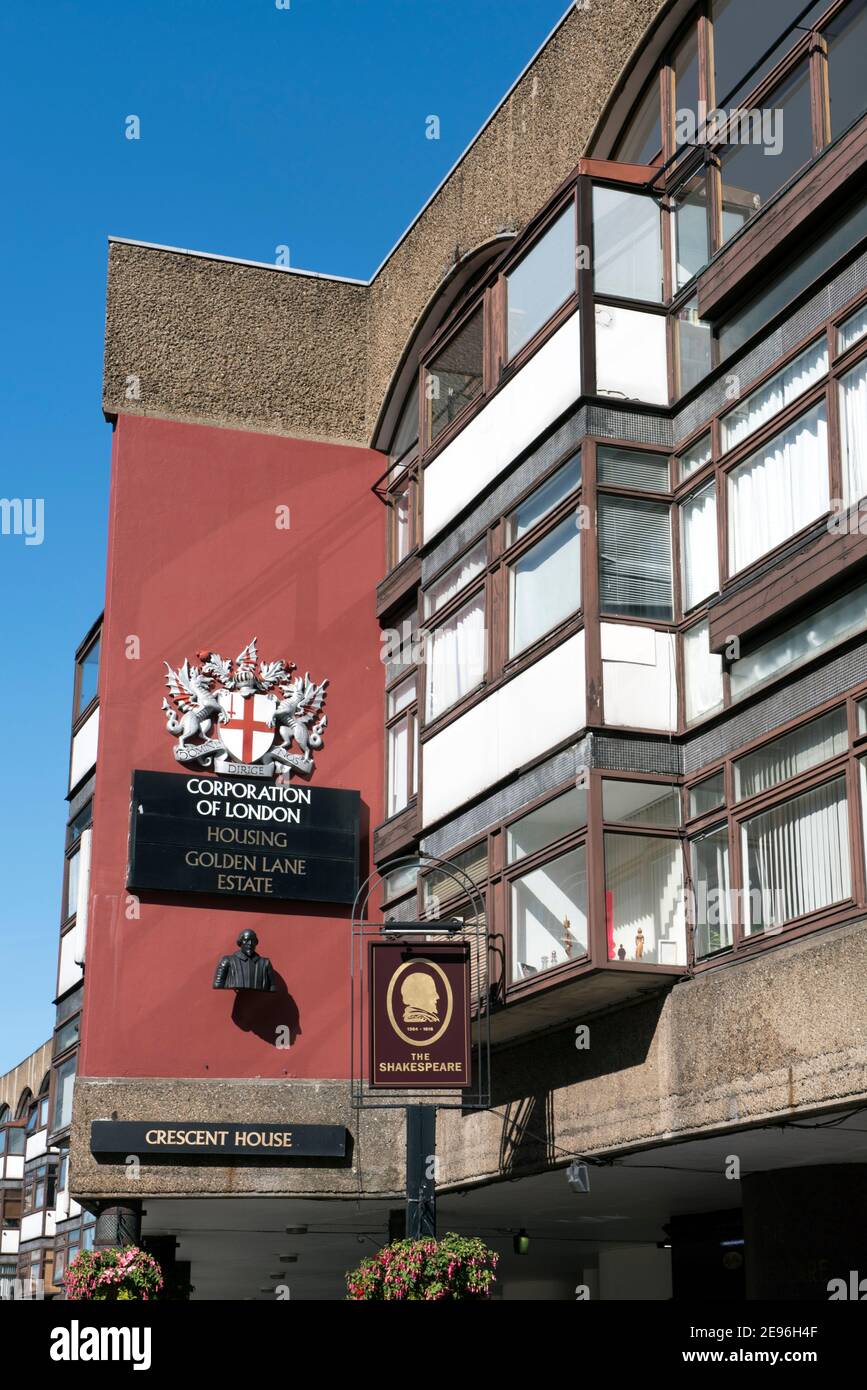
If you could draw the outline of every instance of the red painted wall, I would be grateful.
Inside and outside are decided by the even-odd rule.
[[[317,680],[329,677],[325,747],[317,754],[313,784],[359,789],[362,801],[362,876],[369,858],[369,828],[382,819],[383,682],[374,588],[383,571],[384,513],[370,486],[382,471],[382,456],[371,451],[129,416],[118,419],[113,450],[105,625],[101,652],[100,715],[81,1074],[90,1076],[345,1077],[349,1072],[349,908],[315,904],[297,906],[195,896],[141,899],[138,921],[130,913],[125,883],[131,770],[138,767],[180,775],[161,708],[166,660],[174,667],[203,648],[234,657],[255,634],[260,658],[293,661]],[[285,980],[289,995],[243,997],[210,988],[215,964],[246,926],[258,931],[259,948]],[[276,1027],[286,1023],[295,1039],[290,1049],[275,1047]],[[290,507],[290,529],[276,529],[276,507]],[[128,658],[131,637],[140,643],[139,659]]]

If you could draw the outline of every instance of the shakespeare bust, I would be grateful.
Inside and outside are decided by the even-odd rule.
[[[238,950],[233,954],[222,957],[216,968],[213,985],[214,989],[253,990],[276,992],[270,960],[257,954],[258,937],[254,931],[247,929],[241,933],[237,939]]]

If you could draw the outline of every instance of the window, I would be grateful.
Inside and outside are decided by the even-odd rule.
[[[648,452],[600,445],[597,450],[597,479],[599,483],[656,492],[669,490],[669,465],[667,456]]]
[[[863,736],[867,731],[867,699],[863,699],[857,702],[857,728],[859,736]]]
[[[483,389],[483,312],[480,306],[429,365],[426,375],[426,392],[429,414],[429,442],[434,442],[439,435]]]
[[[718,542],[717,531],[716,485],[713,481],[695,493],[680,506],[683,583],[683,605],[686,612],[719,589]]]
[[[79,1041],[80,1033],[80,1014],[56,1030],[54,1037],[54,1054],[56,1055],[65,1051]]]
[[[741,832],[745,890],[744,897],[745,933],[750,934],[778,927],[849,898],[851,891],[848,818],[845,779],[840,778],[809,791],[744,822]]]
[[[757,5],[754,0],[713,0],[711,11],[713,26],[713,58],[715,101],[729,103],[729,97],[737,95],[747,83],[752,89],[802,36],[804,31],[828,6],[828,0],[819,0],[805,16],[799,18],[805,0],[763,0]],[[774,43],[796,18],[800,22],[786,40]],[[757,58],[766,52],[772,50],[756,72],[747,77]]]
[[[723,241],[727,240],[767,202],[813,155],[813,143],[809,64],[806,60],[763,100],[759,109],[737,111],[726,136],[731,142],[721,153],[721,168],[723,211]]]
[[[557,797],[512,823],[507,830],[507,862],[511,864],[559,840],[568,834],[587,825],[587,790],[576,787]]]
[[[64,921],[77,912],[80,877],[80,843],[82,834],[92,825],[93,804],[91,800],[68,825],[67,834],[66,885],[64,903]]]
[[[620,189],[593,185],[594,284],[596,293],[661,303],[663,294],[662,259],[659,207],[652,198]]]
[[[388,493],[389,523],[388,565],[391,570],[395,568],[411,553],[417,542],[416,530],[418,484],[413,474],[405,474]]]
[[[690,788],[688,798],[690,818],[695,818],[710,813],[725,803],[724,773],[720,771],[703,780]]]
[[[697,299],[693,298],[677,310],[674,315],[676,334],[678,378],[678,394],[683,395],[699,383],[712,369],[712,332],[710,324],[700,319],[698,315]]]
[[[419,862],[415,860],[400,865],[382,877],[383,899],[389,902],[393,902],[411,892],[415,892],[417,886],[419,871]]]
[[[486,671],[485,595],[480,592],[428,635],[426,647],[427,681],[426,718],[428,723],[456,703],[481,683]]]
[[[521,981],[588,953],[586,847],[582,845],[517,878],[511,886],[512,955],[512,980]]]
[[[436,868],[425,875],[422,881],[422,898],[425,917],[435,919],[442,915],[442,904],[469,896],[472,885],[480,885],[482,893],[488,877],[488,862],[487,841],[484,840],[458,853],[449,855],[450,862],[454,869]]]
[[[19,1230],[22,1212],[22,1192],[18,1189],[8,1188],[4,1190],[0,1188],[0,1229],[5,1230]]]
[[[607,614],[671,620],[673,615],[671,539],[669,509],[668,504],[600,494],[598,501],[599,586],[601,611]]]
[[[846,708],[840,708],[774,740],[734,762],[735,799],[740,801],[768,790],[846,751],[848,746]]]
[[[709,651],[709,625],[706,619],[687,630],[683,635],[685,702],[686,723],[691,723],[722,708],[723,701],[722,662],[719,656]]]
[[[828,371],[827,347],[824,339],[819,339],[796,357],[793,361],[776,373],[761,387],[723,416],[720,423],[722,451],[726,452],[747,438],[765,423],[801,395]]]
[[[603,819],[607,822],[648,825],[663,828],[677,828],[680,823],[680,796],[677,787],[646,781],[631,781],[624,779],[603,779],[602,788]]]
[[[77,668],[77,689],[75,715],[76,718],[82,714],[96,697],[98,688],[98,680],[100,649],[100,640],[98,636],[78,661]]]
[[[580,535],[576,517],[569,515],[509,566],[509,655],[514,656],[565,620],[580,607],[581,597],[580,572]]]
[[[431,617],[461,591],[474,578],[484,570],[487,558],[487,539],[482,539],[426,589],[424,595],[424,611],[426,617]]]
[[[682,288],[699,272],[709,259],[708,223],[707,218],[707,178],[704,173],[690,179],[674,197],[672,204],[672,233],[673,287],[675,293]]]
[[[729,871],[728,828],[722,825],[690,840],[694,942],[696,959],[702,959],[732,946],[732,898]]]
[[[825,513],[830,506],[827,452],[826,408],[823,400],[772,439],[728,474],[729,517],[729,569],[734,575]]]
[[[531,493],[529,497],[516,508],[507,519],[507,543],[512,544],[528,532],[581,484],[581,458],[579,453]]]
[[[838,352],[843,353],[867,334],[867,304],[846,318],[839,326],[837,332],[837,338]]]
[[[655,73],[640,98],[618,143],[613,156],[616,160],[627,163],[647,164],[660,152],[662,143],[661,132],[659,82]]]
[[[392,816],[405,808],[417,791],[417,741],[416,678],[414,674],[392,688],[387,694],[387,718],[386,733],[387,755],[387,816]]]
[[[675,51],[672,61],[674,81],[675,133],[677,139],[678,125],[677,114],[683,112],[698,113],[699,93],[699,63],[697,25],[693,20],[687,33]]]
[[[783,673],[803,664],[863,629],[867,624],[867,585],[863,585],[796,624],[732,664],[730,671],[730,684],[732,699],[738,699]]]
[[[74,1079],[76,1070],[76,1057],[73,1056],[56,1068],[55,1077],[55,1099],[52,1132],[67,1127],[71,1122]]]
[[[823,31],[828,43],[828,56],[831,138],[835,138],[845,131],[865,110],[863,56],[867,45],[867,7],[864,0],[855,0],[832,19]]]
[[[608,954],[610,960],[636,961],[666,965],[686,965],[686,949],[681,848],[677,839],[605,832],[604,841]]]
[[[576,291],[576,243],[574,206],[571,202],[506,278],[507,308],[507,356],[511,360],[565,301]]]
[[[839,383],[840,421],[840,446],[842,459],[844,500],[848,506],[855,504],[867,495],[867,357],[843,376]]]
[[[416,452],[419,436],[419,411],[418,388],[416,384],[410,392],[401,413],[389,453],[393,463],[398,463],[408,455]]]
[[[707,433],[685,450],[681,451],[679,459],[679,481],[684,481],[700,469],[710,462],[712,456],[711,435]]]

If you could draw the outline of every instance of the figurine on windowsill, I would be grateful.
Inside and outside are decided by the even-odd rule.
[[[571,959],[574,947],[577,943],[576,939],[572,933],[570,927],[571,926],[569,918],[564,916],[562,927],[562,938],[565,955],[567,960]]]
[[[625,947],[621,944],[617,952],[617,958],[621,961],[625,960],[626,956],[626,952]]]
[[[635,940],[635,960],[641,960],[643,956],[645,941],[643,930],[639,926]]]

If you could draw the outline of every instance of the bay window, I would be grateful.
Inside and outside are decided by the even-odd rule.
[[[673,289],[675,293],[688,283],[709,260],[707,178],[703,171],[700,175],[692,176],[674,196],[672,204],[672,233]]]
[[[728,826],[722,825],[696,836],[689,841],[691,864],[691,899],[693,910],[694,951],[697,961],[731,947],[733,939],[732,898],[729,865]]]
[[[576,787],[558,796],[513,822],[507,829],[507,863],[514,863],[557,841],[587,824],[587,789]]]
[[[548,515],[575,490],[581,485],[581,455],[577,454],[530,494],[528,498],[512,511],[506,520],[506,543],[511,544],[519,540]]]
[[[459,701],[483,681],[486,671],[486,608],[484,591],[471,598],[454,613],[428,634],[426,645],[426,720],[430,722]]]
[[[416,677],[412,675],[395,686],[388,692],[386,733],[387,755],[387,800],[386,813],[389,817],[404,809],[417,791],[417,744]]]
[[[425,393],[428,419],[427,442],[432,444],[442,432],[463,410],[467,405],[481,394],[483,385],[483,311],[480,305],[469,317],[466,322],[429,364],[426,373]]]
[[[762,793],[846,751],[848,744],[846,710],[841,707],[766,744],[734,762],[735,799],[740,801]]]
[[[581,845],[516,878],[511,885],[512,981],[520,981],[586,954],[588,944],[586,847]]]
[[[690,818],[695,818],[710,813],[725,803],[724,773],[720,771],[704,779],[690,788],[688,796],[688,813]]]
[[[431,617],[447,604],[465,587],[485,569],[487,555],[487,540],[482,539],[424,590],[424,611],[426,617]]]
[[[722,708],[723,699],[722,661],[720,656],[709,650],[709,625],[706,618],[683,633],[683,656],[686,723],[691,723]]]
[[[633,781],[622,778],[604,778],[602,785],[603,821],[676,829],[680,823],[680,796],[677,787],[643,780]]]
[[[55,1073],[55,1091],[52,1133],[71,1124],[74,1079],[76,1072],[76,1056],[74,1055],[57,1067]]]
[[[848,811],[845,778],[839,777],[745,821],[741,828],[744,881],[744,930],[747,935],[779,927],[851,897]]]
[[[678,463],[678,479],[683,482],[710,462],[712,454],[711,436],[709,432],[702,436],[690,446],[680,452]]]
[[[864,584],[788,627],[786,631],[764,643],[732,664],[729,673],[732,700],[739,699],[783,673],[794,669],[867,627],[867,584]]]
[[[821,401],[728,473],[729,531],[729,567],[732,575],[740,571],[827,512],[830,506],[825,402]]]
[[[723,416],[720,423],[721,445],[723,454],[744,440],[800,396],[828,371],[828,354],[826,340],[822,338],[811,344],[761,386]]]
[[[653,198],[622,189],[596,184],[593,189],[594,288],[597,294],[662,303],[663,297],[662,247],[659,205]]]

